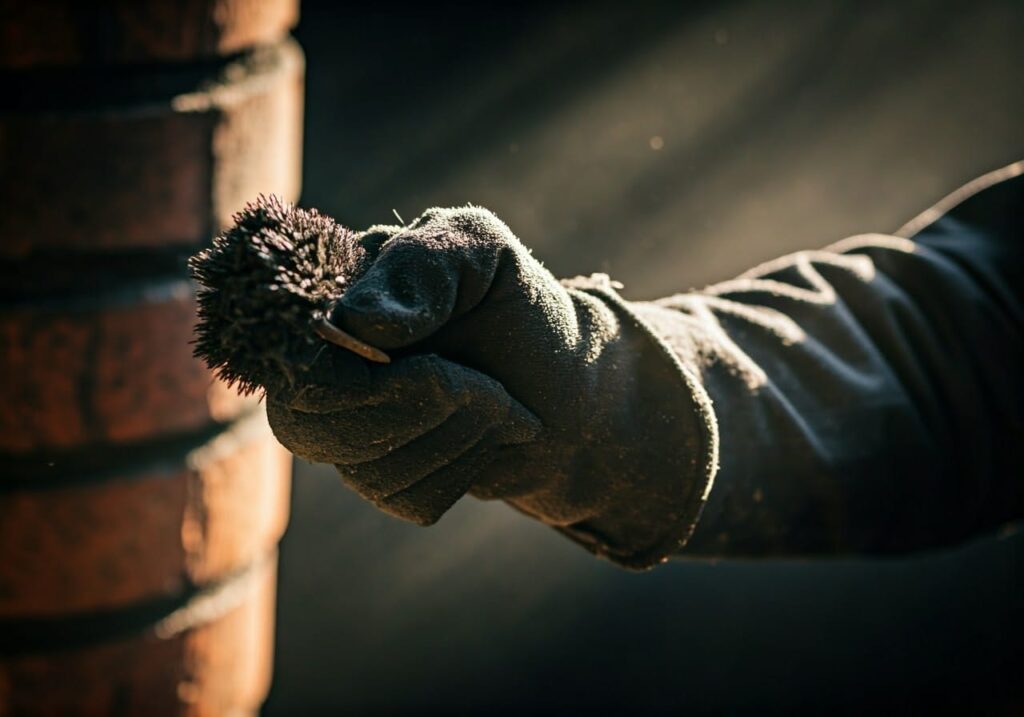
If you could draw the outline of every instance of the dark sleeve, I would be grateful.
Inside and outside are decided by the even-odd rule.
[[[892,553],[946,546],[1024,515],[1024,215],[1024,163],[1018,163],[972,183],[908,225],[898,236],[856,236],[820,251],[803,252],[777,260],[703,291],[635,306],[651,328],[690,366],[711,400],[712,422],[717,426],[718,466],[695,530],[682,550],[683,555],[754,556]]]

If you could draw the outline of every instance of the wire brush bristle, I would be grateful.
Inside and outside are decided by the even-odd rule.
[[[191,275],[199,284],[195,352],[223,379],[246,395],[308,368],[324,344],[315,335],[311,323],[324,316],[331,303],[344,292],[345,286],[362,273],[369,258],[357,239],[358,235],[315,210],[300,209],[273,196],[261,196],[234,216],[234,225],[188,261]]]

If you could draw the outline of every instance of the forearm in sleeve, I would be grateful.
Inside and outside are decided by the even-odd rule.
[[[719,465],[701,515],[682,555],[793,556],[894,553],[946,546],[1024,515],[1024,236],[1024,179],[1020,163],[983,178],[909,225],[902,236],[865,235],[848,239],[823,250],[802,252],[770,262],[733,280],[697,292],[632,306],[693,372],[711,400],[712,421],[717,425]]]

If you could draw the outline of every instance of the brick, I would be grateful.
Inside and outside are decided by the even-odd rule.
[[[130,63],[194,60],[238,52],[254,45],[273,42],[285,35],[298,19],[298,0],[121,0],[90,4],[84,12],[80,0],[0,0],[0,67],[21,69],[40,66],[71,66],[85,64]]]
[[[303,65],[302,52],[294,42],[288,41],[238,59],[215,75],[200,81],[192,91],[142,102],[75,110],[0,113],[0,197],[18,212],[0,212],[0,260],[23,258],[34,254],[67,258],[69,253],[97,253],[146,249],[193,250],[230,224],[231,216],[259,193],[276,193],[291,201],[298,196],[300,181]]]
[[[0,618],[48,617],[122,607],[149,599],[182,593],[192,585],[210,584],[273,551],[285,528],[288,515],[291,457],[272,437],[261,412],[243,421],[169,466],[139,470],[132,474],[42,490],[25,490],[5,494],[0,503]]]
[[[0,450],[12,453],[64,449],[103,443],[124,444],[152,438],[164,433],[195,430],[214,422],[227,420],[254,406],[255,399],[241,397],[217,380],[205,366],[190,354],[196,306],[193,284],[183,279],[108,290],[88,297],[9,304],[0,308],[0,376],[6,377],[0,384]]]
[[[85,648],[62,650],[0,659],[0,715],[128,715],[205,717],[255,713],[267,693],[271,675],[276,568],[273,559],[254,569],[253,574],[225,587],[223,594],[204,601],[172,619],[196,620],[195,624],[168,632],[166,622],[135,636]]]

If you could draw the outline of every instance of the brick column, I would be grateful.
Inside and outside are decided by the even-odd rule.
[[[0,1],[0,232],[0,621],[0,714],[218,715],[255,713],[265,696],[271,673],[276,547],[287,522],[290,459],[270,435],[260,405],[220,385],[190,353],[196,299],[183,260],[229,223],[231,214],[262,191],[297,199],[300,177],[303,57],[286,33],[297,19],[297,0],[114,0],[96,4],[69,0]]]

